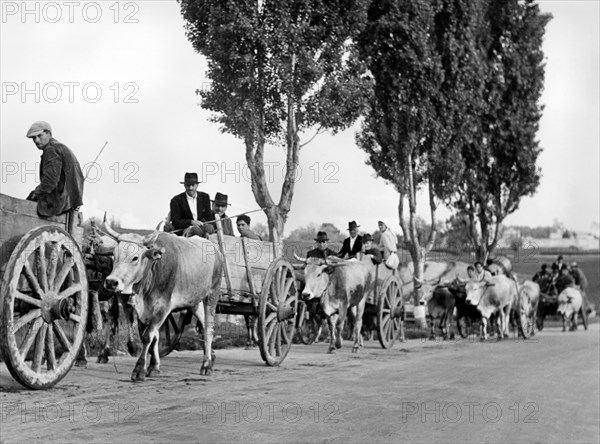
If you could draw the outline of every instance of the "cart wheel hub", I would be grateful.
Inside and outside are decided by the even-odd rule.
[[[66,298],[58,299],[57,294],[47,294],[47,295],[42,306],[42,317],[46,323],[50,323],[59,319],[67,321],[70,320],[70,316],[72,313],[76,313],[76,309],[72,299],[70,298]]]

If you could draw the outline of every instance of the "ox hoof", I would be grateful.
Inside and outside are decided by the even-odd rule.
[[[108,363],[108,356],[103,354],[101,355],[99,355],[97,359],[97,363],[104,364]]]
[[[201,367],[200,372],[201,375],[209,376],[212,374],[213,368],[212,370],[213,364],[213,362],[211,361],[204,361]]]
[[[150,368],[146,374],[147,377],[152,377],[159,376],[160,374],[160,370],[157,368]]]
[[[336,353],[336,349],[332,347],[331,346],[328,350],[329,355],[330,354],[334,354]]]
[[[436,339],[437,338],[433,335],[432,335],[427,338],[431,341],[435,341]]]
[[[355,345],[352,349],[352,353],[358,353],[358,352],[360,349],[360,347],[356,346]]]
[[[88,364],[87,360],[76,360],[74,366],[77,367],[83,368],[87,368],[87,364]]]
[[[145,376],[143,372],[134,370],[132,373],[131,378],[132,381],[135,382],[142,382],[145,380]]]

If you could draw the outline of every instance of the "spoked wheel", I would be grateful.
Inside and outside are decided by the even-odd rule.
[[[534,331],[533,314],[532,316],[522,302],[521,297],[519,297],[519,303],[517,319],[518,327],[520,332],[524,339],[529,339],[533,335]]]
[[[0,345],[8,370],[19,383],[31,389],[46,389],[52,387],[66,375],[75,361],[84,337],[88,312],[88,283],[83,259],[78,245],[66,231],[56,226],[44,226],[30,230],[21,238],[9,259],[2,283],[2,309],[0,335]]]
[[[160,327],[159,334],[159,355],[161,358],[166,356],[172,352],[179,343],[186,327],[190,322],[193,314],[187,310],[171,312]],[[141,337],[145,328],[145,324],[138,322],[140,337]]]
[[[461,317],[457,317],[456,322],[458,332],[461,338],[466,339],[471,334],[472,326],[471,320],[466,316],[459,316]]]
[[[379,342],[384,349],[391,348],[398,336],[402,327],[402,318],[403,302],[400,279],[394,275],[387,278],[381,289],[378,304],[378,310]]]
[[[588,317],[586,307],[587,309],[586,304],[583,304],[580,310],[580,313],[582,320],[583,325],[585,330],[589,329],[588,328]]]
[[[296,321],[295,320],[298,306],[297,293],[297,285],[292,265],[285,259],[279,258],[270,265],[265,276],[262,288],[259,308],[258,325],[259,348],[262,358],[268,366],[276,366],[282,363],[291,348]]]

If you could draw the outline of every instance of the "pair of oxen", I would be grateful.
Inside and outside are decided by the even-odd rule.
[[[435,320],[439,320],[439,329],[444,339],[448,338],[448,322],[452,320],[453,313],[456,309],[457,320],[466,318],[470,321],[481,320],[481,340],[488,339],[488,324],[497,326],[497,340],[509,337],[509,323],[516,323],[522,335],[527,338],[535,334],[536,320],[540,298],[540,288],[537,283],[527,280],[520,284],[515,279],[504,274],[496,274],[484,280],[461,280],[457,277],[454,281],[442,284],[437,283],[426,283],[422,288],[421,304],[427,304],[428,314],[431,324],[431,338],[435,340]],[[582,309],[583,297],[579,289],[569,286],[559,294],[557,312],[562,318],[564,332],[569,325],[570,330],[577,330],[577,316]]]

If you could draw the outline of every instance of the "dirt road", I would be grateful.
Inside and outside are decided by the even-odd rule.
[[[435,342],[417,339],[395,345],[391,351],[382,350],[377,342],[367,342],[360,354],[353,355],[347,342],[342,350],[333,355],[326,354],[326,345],[295,345],[283,365],[277,369],[264,366],[257,350],[232,349],[218,350],[216,368],[212,377],[199,376],[201,352],[177,352],[162,360],[162,375],[139,384],[128,381],[135,359],[119,356],[107,365],[93,364],[87,369],[74,368],[56,388],[42,392],[25,391],[13,381],[4,365],[0,368],[1,404],[0,442],[11,442],[401,442],[599,442],[600,438],[600,351],[600,328],[594,323],[589,330],[563,334],[557,329],[546,329],[532,341],[507,340],[500,342],[455,341]]]

